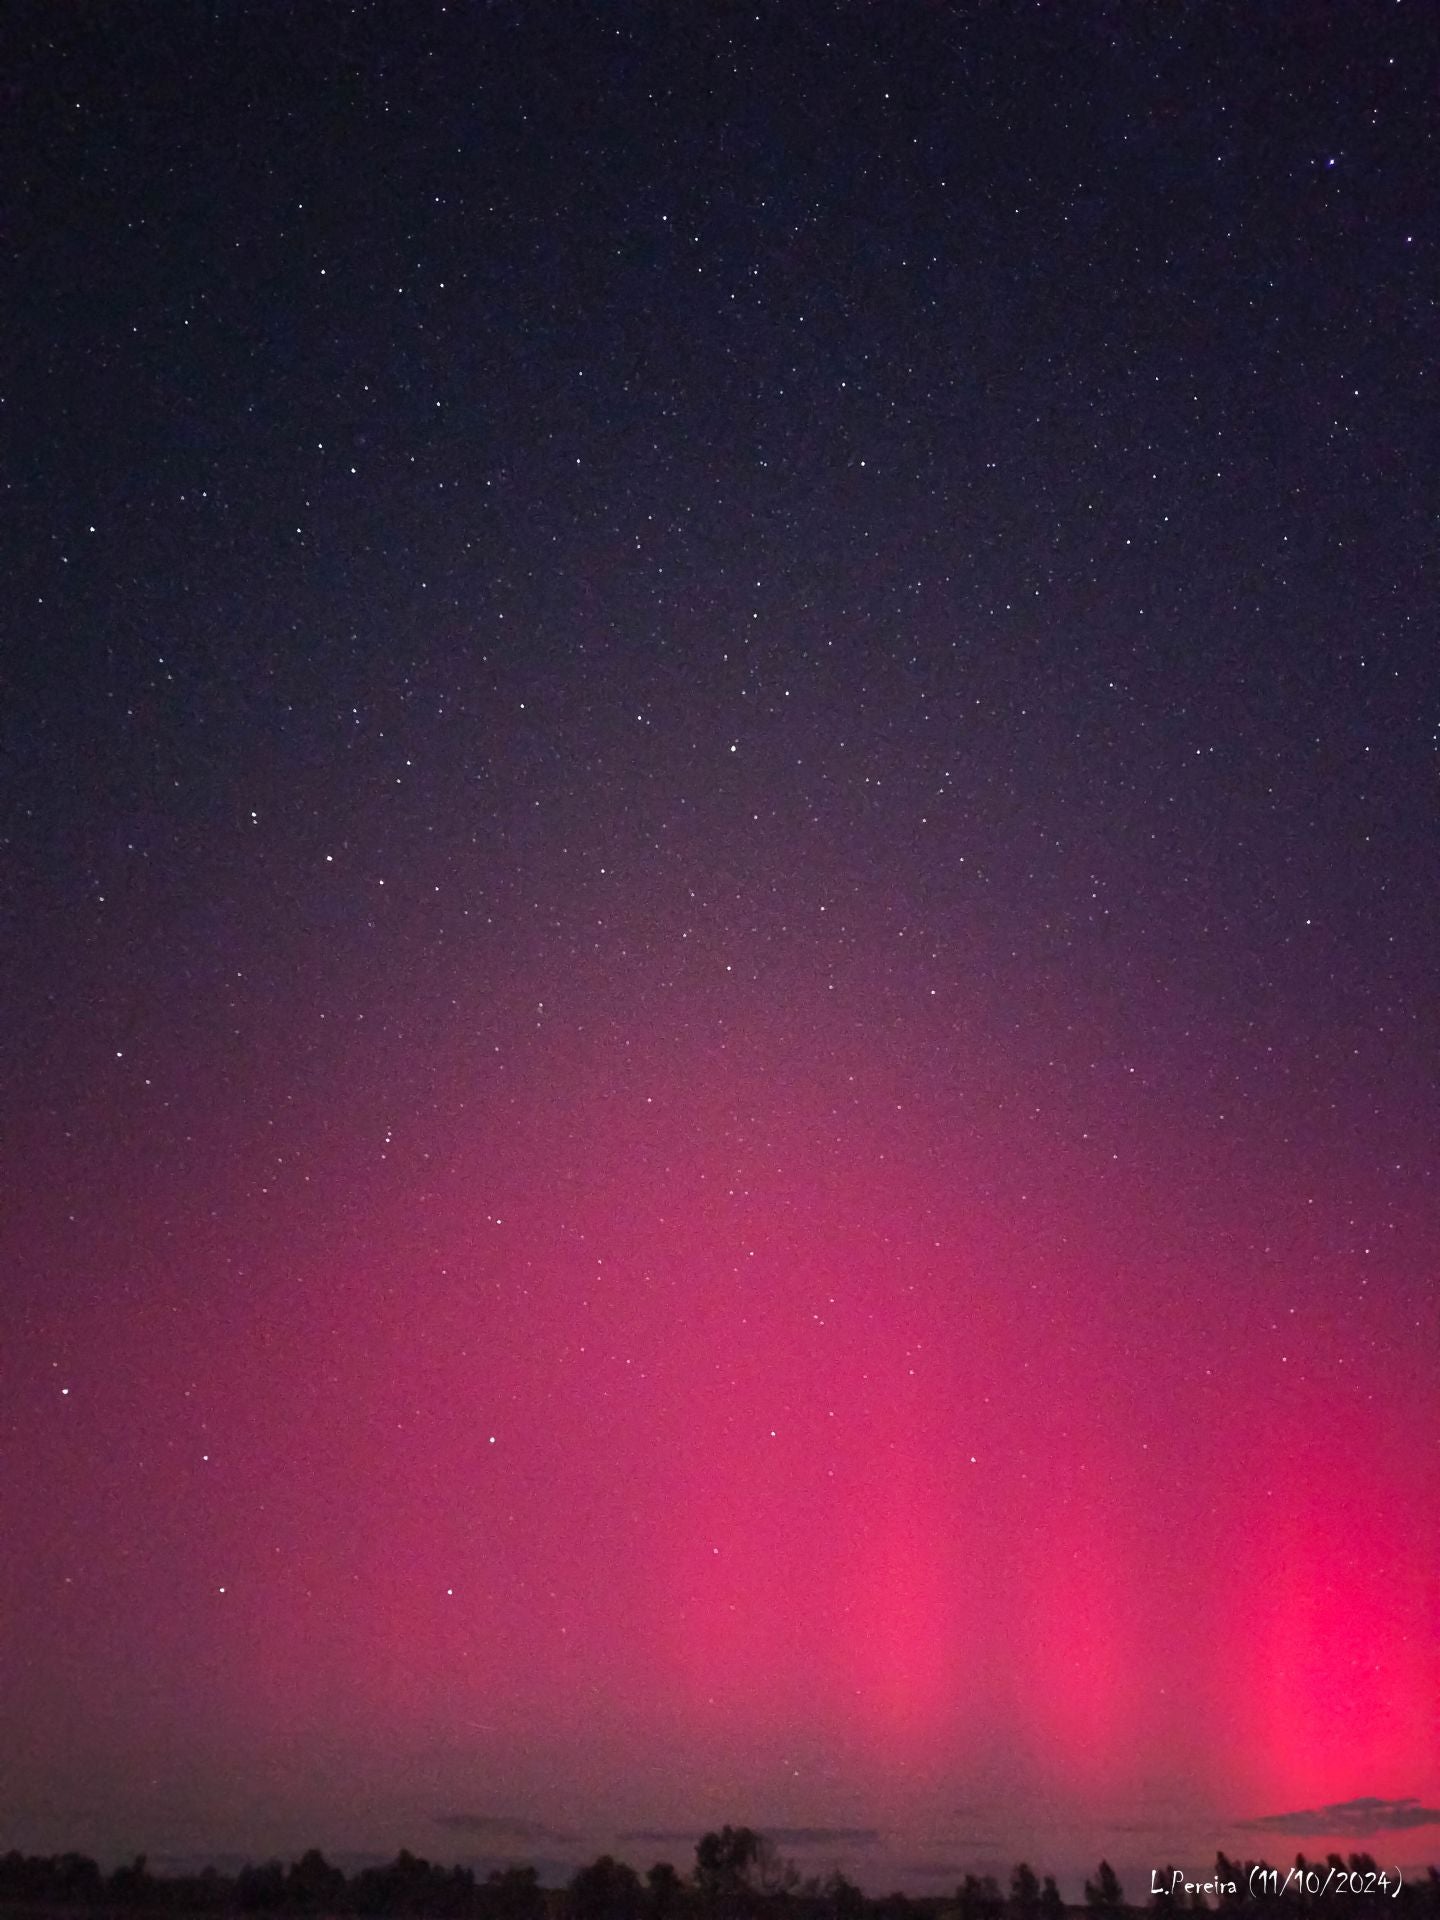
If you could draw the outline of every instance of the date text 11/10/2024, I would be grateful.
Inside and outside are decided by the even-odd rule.
[[[1288,1892],[1316,1895],[1363,1894],[1394,1898],[1400,1894],[1402,1882],[1399,1870],[1359,1869],[1336,1866],[1296,1866],[1287,1870],[1258,1865],[1251,1867],[1245,1889],[1253,1897],[1277,1897]],[[1165,1874],[1152,1869],[1150,1893],[1174,1898],[1197,1895],[1238,1896],[1242,1891],[1240,1882],[1217,1877],[1194,1882],[1178,1868]]]

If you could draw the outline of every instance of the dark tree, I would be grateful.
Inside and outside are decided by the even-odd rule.
[[[824,1884],[822,1894],[835,1920],[861,1920],[865,1909],[865,1897],[860,1888],[851,1882],[837,1869]]]
[[[1159,1883],[1149,1902],[1153,1911],[1163,1913],[1180,1908],[1183,1896],[1181,1890],[1184,1876],[1168,1863],[1156,1876]]]
[[[394,1861],[384,1867],[367,1869],[357,1877],[355,1897],[359,1910],[375,1914],[410,1915],[428,1913],[431,1907],[432,1870],[428,1861],[403,1848]]]
[[[1116,1914],[1123,1903],[1123,1890],[1113,1869],[1107,1861],[1101,1860],[1095,1881],[1086,1881],[1084,1891],[1086,1904],[1094,1912],[1104,1914]]]
[[[957,1891],[957,1902],[962,1920],[1001,1920],[1004,1910],[1004,1900],[994,1875],[977,1876],[968,1872]]]
[[[102,1876],[96,1861],[73,1851],[60,1856],[53,1862],[55,1895],[59,1902],[66,1905],[94,1905],[102,1898],[104,1889]]]
[[[1305,1890],[1305,1875],[1310,1865],[1302,1851],[1297,1852],[1293,1865],[1298,1877],[1298,1883],[1289,1890],[1288,1897],[1293,1912],[1300,1913],[1308,1912],[1311,1902]]]
[[[259,1866],[248,1865],[241,1869],[236,1882],[237,1903],[243,1913],[273,1913],[281,1910],[285,1897],[285,1871],[280,1861],[272,1861]]]
[[[727,1824],[720,1832],[709,1832],[697,1843],[695,1877],[698,1888],[708,1899],[733,1898],[747,1891],[750,1871],[761,1861],[763,1849],[760,1835],[748,1827],[733,1828]]]
[[[107,1884],[95,1860],[74,1852],[52,1857],[23,1855],[17,1850],[12,1850],[0,1860],[0,1900],[72,1906],[100,1905],[106,1898]]]
[[[1044,1878],[1040,1896],[1040,1909],[1042,1920],[1064,1920],[1066,1907],[1054,1876],[1047,1874]]]
[[[647,1871],[646,1878],[649,1909],[654,1920],[666,1920],[680,1907],[683,1897],[682,1883],[675,1867],[670,1862],[657,1862]]]
[[[537,1870],[532,1866],[512,1866],[490,1873],[483,1887],[477,1890],[479,1912],[489,1920],[543,1920],[546,1913],[545,1897],[539,1886]]]
[[[110,1877],[109,1890],[112,1901],[119,1906],[129,1908],[143,1908],[156,1904],[161,1891],[158,1884],[148,1872],[147,1859],[144,1854],[136,1856],[131,1866],[117,1867]]]
[[[767,1835],[757,1835],[757,1844],[753,1864],[744,1877],[748,1886],[767,1896],[791,1896],[800,1885],[801,1876],[794,1864],[782,1856]]]
[[[1240,1862],[1233,1862],[1221,1851],[1217,1851],[1213,1878],[1220,1884],[1216,1896],[1216,1907],[1223,1912],[1237,1909],[1246,1902],[1245,1872]],[[1227,1890],[1231,1885],[1236,1889],[1232,1892]]]
[[[1039,1879],[1027,1862],[1020,1862],[1014,1868],[1011,1874],[1009,1904],[1011,1913],[1015,1920],[1039,1920],[1041,1895]]]
[[[184,1877],[173,1883],[174,1890],[170,1904],[174,1911],[188,1915],[215,1914],[234,1911],[237,1904],[236,1884],[212,1865],[206,1865],[198,1875]]]
[[[306,1913],[336,1913],[343,1906],[347,1892],[347,1883],[343,1871],[329,1864],[318,1849],[310,1849],[290,1869],[285,1882],[285,1904],[291,1908]]]
[[[631,1867],[604,1854],[590,1865],[579,1870],[570,1884],[571,1910],[575,1920],[641,1920],[644,1904],[639,1878]]]

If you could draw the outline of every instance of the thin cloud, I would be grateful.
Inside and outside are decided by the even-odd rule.
[[[757,1830],[775,1846],[799,1851],[832,1849],[863,1850],[874,1848],[884,1844],[880,1829],[853,1827],[766,1827]],[[619,1844],[693,1847],[702,1836],[700,1829],[679,1830],[644,1828],[627,1830],[616,1835]]]
[[[564,1845],[573,1843],[577,1836],[550,1828],[540,1823],[504,1815],[468,1812],[435,1815],[436,1824],[450,1831],[493,1839],[500,1838],[517,1840],[521,1842]]]
[[[794,1849],[833,1848],[865,1849],[880,1845],[883,1838],[879,1829],[852,1827],[767,1827],[758,1830],[775,1845]],[[678,1830],[645,1828],[624,1831],[616,1837],[622,1844],[669,1845],[693,1846],[702,1836],[699,1829]]]
[[[880,1845],[881,1831],[871,1828],[831,1827],[792,1827],[768,1828],[764,1829],[765,1837],[777,1845],[803,1849],[836,1847],[865,1849]]]
[[[1361,1837],[1440,1824],[1440,1809],[1426,1807],[1414,1796],[1394,1800],[1364,1795],[1346,1801],[1303,1810],[1248,1819],[1237,1823],[1239,1830],[1253,1832],[1280,1832],[1297,1835]]]

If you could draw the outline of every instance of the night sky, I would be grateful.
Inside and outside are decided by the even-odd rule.
[[[413,1850],[438,1858],[690,1860],[694,1835],[727,1819],[769,1828],[801,1866],[924,1891],[1028,1857],[1072,1890],[1104,1851],[1137,1896],[1150,1865],[1365,1846],[1392,1867],[1440,1854],[1436,943],[1439,20],[1427,5],[451,0],[358,7],[86,0],[6,9],[0,146],[4,215],[0,1138],[0,1846],[167,1859]]]

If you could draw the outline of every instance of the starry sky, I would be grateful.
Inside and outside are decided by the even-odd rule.
[[[1422,5],[1028,5],[990,0],[498,0],[355,7],[118,3],[7,8],[0,146],[6,225],[0,817],[5,994],[0,1235],[0,1845],[176,1859],[326,1850],[578,1862],[608,1847],[646,1867],[725,1819],[770,1828],[801,1865],[926,1892],[1027,1856],[1070,1885],[1105,1851],[1123,1870],[1363,1844],[1392,1866],[1440,1854],[1436,972],[1436,15]]]

